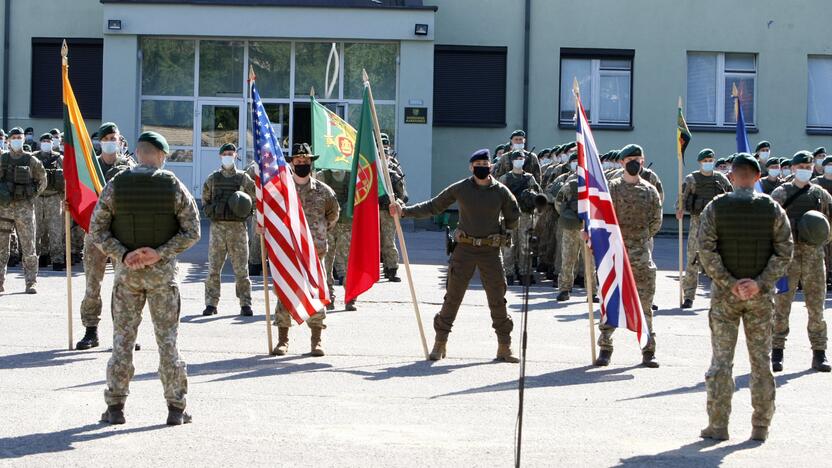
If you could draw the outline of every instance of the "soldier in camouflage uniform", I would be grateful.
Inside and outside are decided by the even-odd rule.
[[[676,219],[682,219],[686,211],[690,214],[690,221],[687,248],[687,262],[684,276],[682,279],[683,295],[682,309],[691,308],[696,292],[700,267],[698,260],[698,244],[699,216],[704,208],[716,195],[732,191],[729,180],[721,172],[715,172],[715,158],[713,150],[706,148],[698,153],[697,160],[701,168],[686,176],[683,183],[681,199],[677,201]]]
[[[768,162],[771,158],[771,146],[770,142],[766,141],[760,141],[755,147],[755,152],[754,157],[758,162],[761,167],[761,180],[768,176]]]
[[[99,345],[99,338],[97,332],[102,310],[101,287],[108,260],[107,255],[96,246],[91,235],[87,234],[83,240],[83,262],[85,277],[85,294],[80,307],[81,320],[85,328],[85,335],[76,345],[77,350],[90,349]],[[98,163],[106,182],[110,181],[117,173],[135,166],[133,160],[120,154],[119,139],[120,133],[116,124],[109,122],[104,122],[97,132],[101,137],[102,154],[98,156]]]
[[[573,141],[558,148],[559,152],[558,162],[549,166],[543,174],[541,178],[541,185],[544,189],[558,177],[569,172],[569,162],[571,151],[576,145]]]
[[[535,284],[535,280],[530,269],[531,263],[529,256],[529,234],[534,228],[534,214],[535,206],[534,197],[540,192],[540,188],[532,175],[524,171],[525,158],[522,152],[511,152],[512,162],[512,170],[499,178],[499,182],[508,187],[518,202],[521,210],[521,214],[516,227],[510,231],[512,241],[510,246],[503,247],[502,252],[507,285],[514,285],[515,272],[519,275],[523,283]]]
[[[328,248],[325,261],[330,289],[331,301],[326,310],[334,310],[335,299],[333,286],[336,279],[343,286],[346,276],[346,269],[350,246],[352,230],[352,217],[347,215],[347,207],[349,192],[349,186],[351,175],[350,171],[327,169],[318,172],[316,178],[334,190],[340,209],[340,214],[337,222],[333,228],[329,230],[327,241]],[[345,304],[345,309],[349,311],[356,311],[355,300]]]
[[[45,190],[47,183],[46,173],[41,162],[30,153],[23,150],[24,134],[22,128],[16,127],[9,131],[10,151],[3,153],[0,157],[0,229],[0,293],[3,289],[9,256],[10,242],[9,237],[12,229],[16,230],[21,250],[27,294],[35,294],[38,268],[35,240],[36,233],[35,222],[35,198]]]
[[[644,159],[643,151],[640,146],[631,144],[624,147],[620,154],[625,173],[621,176],[613,178],[609,183],[609,190],[636,284],[639,298],[645,318],[649,335],[648,343],[642,351],[642,365],[656,369],[659,365],[655,357],[655,339],[652,304],[656,288],[656,266],[653,261],[651,250],[651,240],[660,230],[662,222],[662,205],[657,189],[641,176]],[[601,323],[598,344],[601,351],[594,365],[608,366],[613,350],[612,336],[614,327]]]
[[[821,177],[824,175],[823,168],[823,162],[827,155],[826,152],[825,147],[817,147],[812,153],[814,160],[813,172],[813,176],[817,177]]]
[[[313,155],[308,143],[297,143],[293,145],[289,161],[293,171],[293,176],[297,191],[315,246],[318,256],[323,265],[324,271],[332,266],[326,264],[325,259],[328,247],[327,240],[327,232],[334,227],[339,217],[340,208],[334,191],[324,183],[311,177],[312,164],[319,156]],[[285,355],[288,351],[288,332],[293,323],[288,310],[287,310],[279,300],[275,306],[276,322],[279,332],[279,340],[273,352],[277,355]],[[321,356],[325,354],[321,344],[321,332],[325,326],[326,310],[322,309],[305,320],[311,331],[311,356]],[[330,293],[332,287],[330,283]]]
[[[115,261],[115,275],[112,299],[113,333],[113,351],[107,366],[107,387],[104,394],[107,408],[101,419],[104,423],[123,424],[125,420],[123,411],[134,369],[132,353],[144,306],[148,304],[159,352],[159,373],[168,407],[167,425],[178,425],[190,422],[190,415],[185,414],[187,386],[186,366],[177,349],[177,334],[180,312],[180,295],[176,280],[177,270],[176,257],[198,242],[200,235],[200,223],[197,205],[187,189],[172,172],[161,169],[170,150],[165,138],[154,131],[140,134],[136,150],[140,166],[118,173],[102,192],[91,219],[89,235],[97,247]]]
[[[565,164],[566,172],[556,178],[544,188],[543,193],[547,200],[547,209],[552,211],[552,229],[545,232],[544,236],[550,239],[551,249],[548,257],[552,267],[552,271],[553,287],[557,288],[559,277],[562,267],[563,228],[564,222],[560,222],[560,215],[555,206],[557,194],[573,171],[570,167],[570,164],[577,165],[577,154],[571,164],[568,158],[568,156]]]
[[[384,275],[390,282],[399,282],[402,280],[397,276],[399,252],[396,247],[396,233],[395,222],[389,213],[390,195],[406,204],[409,198],[407,194],[403,170],[391,148],[389,137],[382,132],[381,136],[387,162],[387,166],[394,194],[386,194],[379,197],[380,213],[380,244]]]
[[[832,196],[819,186],[811,183],[813,156],[807,151],[799,151],[792,159],[792,167],[795,171],[794,181],[784,183],[770,195],[785,209],[790,222],[795,243],[793,258],[787,269],[788,283],[789,288],[787,292],[775,296],[775,311],[773,324],[772,357],[772,367],[775,372],[781,371],[785,344],[789,331],[789,317],[798,283],[802,284],[805,301],[808,312],[808,334],[813,354],[812,367],[818,371],[829,372],[830,368],[825,355],[827,344],[827,327],[823,317],[826,287],[823,245],[815,245],[798,235],[798,223],[805,213],[811,210],[816,210],[823,214],[828,220],[832,209]]]
[[[250,276],[262,276],[262,260],[260,236],[257,232],[257,221],[256,216],[252,216],[249,220],[248,226],[249,244],[249,254],[248,263]],[[246,174],[253,180],[255,180],[256,174],[256,165],[255,161],[251,161],[245,170]]]
[[[539,160],[536,154],[525,149],[526,143],[526,133],[522,130],[515,130],[511,135],[510,142],[511,146],[505,150],[507,154],[514,152],[522,152],[524,156],[524,163],[523,170],[528,173],[532,174],[536,182],[540,184],[542,175]],[[504,156],[501,160],[501,163],[495,171],[494,176],[498,178],[512,170],[512,158]]]
[[[558,277],[558,286],[559,292],[557,298],[559,302],[569,300],[571,291],[575,283],[576,273],[584,270],[582,261],[585,242],[582,238],[582,228],[583,224],[577,214],[578,182],[576,173],[572,172],[567,177],[555,198],[555,206],[560,216],[559,220],[561,232],[561,268]],[[594,262],[590,262],[590,280],[594,280],[595,274]],[[570,156],[570,164],[575,163],[577,166],[577,152]],[[598,302],[597,296],[593,296],[593,301]],[[589,280],[584,276],[584,282]]]
[[[251,210],[244,214],[239,212],[239,208],[232,205],[232,198],[240,196],[236,192],[242,192],[252,201],[256,198],[254,181],[244,172],[236,169],[237,149],[235,145],[227,143],[220,147],[221,168],[211,174],[203,184],[202,195],[204,213],[211,221],[209,237],[208,266],[208,273],[205,284],[205,307],[203,316],[216,315],[221,289],[221,273],[227,258],[231,263],[235,278],[235,288],[240,307],[240,316],[252,316],[251,282],[248,275],[248,236],[246,222],[251,216]]]
[[[734,191],[715,198],[700,215],[700,257],[703,268],[712,280],[709,317],[713,358],[705,376],[709,425],[700,433],[703,438],[726,440],[729,436],[727,428],[731,411],[731,401],[734,393],[733,364],[740,322],[742,320],[751,366],[750,390],[753,410],[751,439],[762,441],[767,438],[768,430],[775,408],[775,382],[769,366],[769,352],[771,344],[772,300],[775,290],[775,283],[785,270],[792,255],[793,246],[789,223],[784,210],[767,195],[755,193],[754,186],[760,174],[759,165],[751,155],[741,153],[732,164]]]
[[[52,137],[50,133],[41,134],[39,151],[33,155],[42,162],[47,178],[47,187],[35,201],[36,221],[38,244],[38,252],[41,258],[46,257],[47,262],[51,262],[54,271],[61,271],[65,270],[64,227],[63,200],[64,190],[63,163],[61,154],[53,150]],[[43,262],[39,266],[45,266]]]
[[[780,177],[781,171],[780,159],[776,158],[768,158],[765,163],[765,175],[760,178],[760,185],[763,189],[763,193],[770,195],[782,182]]]
[[[832,196],[832,156],[826,156],[823,161],[823,175],[815,177],[811,182],[822,187]],[[827,292],[832,291],[832,241],[824,246]]]

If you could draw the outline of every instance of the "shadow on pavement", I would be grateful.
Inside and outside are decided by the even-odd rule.
[[[0,438],[0,459],[20,458],[25,456],[66,451],[76,449],[75,444],[126,434],[146,432],[166,428],[167,426],[163,424],[120,430],[109,430],[98,432],[93,431],[110,427],[103,423],[94,423],[57,432],[39,433],[13,437]]]
[[[677,467],[682,466],[711,467],[719,467],[726,456],[739,451],[759,447],[763,443],[749,440],[733,445],[720,445],[717,441],[707,440],[700,440],[675,449],[653,455],[641,455],[621,460],[617,467],[667,466]]]
[[[372,381],[389,380],[387,379],[445,375],[459,369],[467,368],[497,363],[497,361],[484,361],[450,365],[442,364],[432,361],[419,360],[402,366],[387,367],[378,371],[372,371],[356,370],[353,368],[330,368],[323,372],[332,372],[345,373],[357,376],[362,377],[366,380]]]
[[[103,353],[109,353],[109,350],[79,352],[66,350],[47,350],[45,351],[40,351],[17,354],[0,356],[0,369],[7,369],[30,368],[58,366],[82,361],[93,360],[96,357],[79,357],[85,354],[102,352]]]
[[[248,317],[245,317],[238,314],[224,314],[220,313],[212,316],[204,316],[200,313],[196,314],[184,316],[180,318],[180,323],[189,323],[196,324],[207,323],[222,320],[232,320],[231,324],[248,324],[258,322],[265,320],[265,315],[256,315]]]
[[[680,387],[674,389],[657,392],[620,400],[618,401],[627,401],[640,399],[661,397],[682,394],[700,392],[706,391],[704,381],[695,385]],[[781,387],[800,377],[814,373],[810,368],[805,370],[788,374],[775,375],[775,379],[777,387]],[[750,378],[750,374],[746,374],[735,377],[735,390],[744,389],[749,387]]]

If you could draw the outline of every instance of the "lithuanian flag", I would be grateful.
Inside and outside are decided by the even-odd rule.
[[[678,103],[677,130],[677,150],[679,158],[683,163],[684,153],[691,139],[691,134],[690,132],[683,114],[682,103],[681,96]]]
[[[73,92],[68,75],[68,48],[64,40],[61,51],[62,59],[63,106],[64,132],[64,154],[63,165],[66,188],[66,200],[73,220],[88,232],[91,216],[104,185],[104,178],[93,149],[92,143]]]

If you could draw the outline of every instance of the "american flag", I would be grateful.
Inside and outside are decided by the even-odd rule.
[[[254,137],[255,178],[257,205],[257,223],[263,229],[271,276],[279,300],[297,322],[302,323],[329,303],[328,291],[324,269],[319,259],[309,227],[300,202],[292,175],[262,103],[255,84],[252,79],[251,87],[252,109],[252,122]]]
[[[576,98],[578,109],[577,122],[578,174],[578,214],[584,221],[584,228],[589,237],[598,277],[601,300],[601,323],[614,327],[624,327],[636,333],[641,348],[647,345],[648,337],[644,315],[629,260],[598,154],[597,148],[580,99]]]

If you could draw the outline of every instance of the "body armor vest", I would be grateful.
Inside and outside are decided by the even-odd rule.
[[[33,199],[35,192],[35,187],[34,180],[32,176],[31,163],[32,157],[30,153],[25,153],[19,158],[12,158],[10,151],[0,156],[0,164],[3,170],[3,178],[2,182],[6,185],[12,200],[17,201]]]
[[[231,177],[227,177],[220,171],[216,171],[212,176],[212,202],[214,208],[211,219],[215,221],[245,221],[249,216],[242,218],[234,213],[229,207],[228,202],[231,195],[240,189],[244,178],[244,173],[240,171],[236,171],[235,175]]]
[[[755,196],[750,200],[727,195],[719,197],[713,202],[718,236],[717,249],[726,268],[736,279],[755,278],[762,273],[774,251],[772,231],[776,213],[775,202],[768,197]]]
[[[686,204],[685,208],[693,215],[699,215],[713,198],[718,195],[725,193],[727,191],[718,183],[715,175],[707,176],[698,171],[693,173],[695,184],[695,193],[691,194],[686,200]]]
[[[64,192],[65,184],[63,170],[58,163],[60,160],[60,155],[56,153],[45,154],[41,159],[47,178],[47,186],[43,193],[45,195],[52,195]]]
[[[114,186],[114,214],[111,227],[114,236],[130,250],[145,247],[157,248],[167,242],[179,231],[180,227],[175,211],[175,203],[177,191],[177,180],[174,174],[165,170],[145,171],[128,170],[119,174],[112,182]]]
[[[810,189],[796,197],[789,200],[800,189],[792,184],[786,189],[788,206],[783,206],[789,219],[792,231],[793,238],[796,244],[799,240],[797,226],[798,222],[805,213],[811,210],[816,210],[820,211],[821,205],[820,200],[816,195],[812,193],[812,184],[806,186]]]

